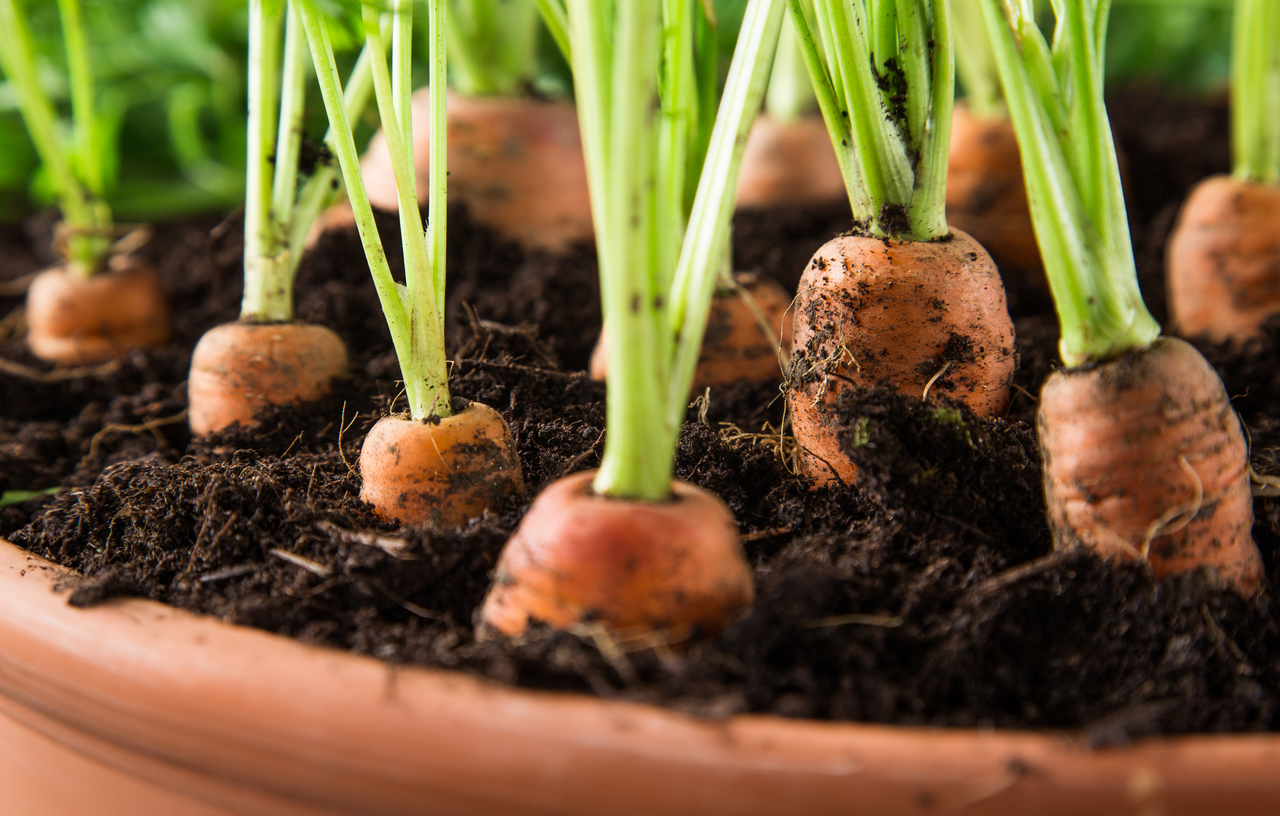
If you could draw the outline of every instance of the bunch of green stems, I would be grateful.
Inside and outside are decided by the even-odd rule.
[[[72,112],[72,134],[69,147],[61,137],[58,114],[39,80],[32,34],[18,0],[0,0],[0,66],[15,89],[22,117],[48,176],[62,213],[68,264],[74,274],[86,277],[103,268],[112,243],[113,217],[105,199],[116,164],[108,150],[112,143],[103,130],[96,111],[96,92],[80,0],[57,0],[65,46]]]
[[[1233,23],[1231,131],[1232,136],[1233,175],[1239,180],[1280,186],[1280,4],[1272,0],[1237,0]]]
[[[746,135],[762,99],[782,17],[781,0],[751,0],[717,116],[715,38],[708,5],[690,0],[618,0],[609,4],[588,0],[539,0],[546,24],[570,56],[595,222],[605,320],[609,331],[607,440],[594,490],[606,496],[658,501],[669,497],[675,448],[718,274],[727,247],[734,185]]]
[[[452,86],[461,92],[471,96],[519,95],[522,84],[531,81],[536,66],[538,23],[538,12],[532,0],[446,0],[445,6],[448,55]]]

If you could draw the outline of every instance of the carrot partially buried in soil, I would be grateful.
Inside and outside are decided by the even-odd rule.
[[[344,342],[329,328],[300,322],[280,323],[237,322],[221,325],[203,335],[193,353],[188,382],[189,423],[194,435],[207,434],[237,423],[248,426],[265,407],[315,399],[330,391],[332,381],[347,375],[347,354]]]
[[[734,276],[734,285],[719,287],[712,302],[691,389],[697,395],[707,388],[739,382],[760,383],[780,379],[782,375],[780,360],[790,354],[793,324],[788,314],[792,301],[779,284],[769,279],[744,273]],[[608,371],[608,332],[603,330],[591,356],[589,372],[593,379],[606,380]]]
[[[33,354],[51,362],[79,365],[97,363],[121,357],[131,349],[161,346],[168,342],[171,332],[168,302],[157,275],[150,265],[138,258],[123,255],[111,257],[108,270],[87,277],[76,274],[70,266],[60,266],[42,272],[34,278],[28,290],[26,304],[27,340]]]
[[[1086,547],[1104,558],[1146,560],[1158,577],[1207,566],[1241,594],[1253,595],[1263,583],[1263,564],[1251,536],[1253,517],[1247,453],[1242,434],[1219,377],[1196,350],[1181,340],[1159,338],[1159,326],[1144,306],[1138,286],[1116,158],[1102,96],[1102,67],[1089,49],[1096,31],[1105,30],[1105,8],[1059,17],[1051,51],[1032,16],[997,0],[982,0],[1005,93],[1023,154],[1033,217],[1062,329],[1060,350],[1067,367],[1051,374],[1041,392],[1036,426],[1043,453],[1047,513],[1056,548]],[[1030,77],[1054,70],[1070,80],[1065,88],[1041,95]],[[1048,123],[1069,121],[1072,125],[1061,131]],[[1069,116],[1068,104],[1084,107]],[[1092,150],[1067,150],[1067,143]]]
[[[843,390],[886,384],[905,394],[921,397],[940,392],[966,403],[981,415],[999,414],[1007,406],[1016,360],[1012,325],[998,272],[988,253],[968,235],[947,225],[944,208],[953,76],[947,4],[922,2],[912,22],[868,12],[865,1],[857,0],[838,11],[826,0],[817,0],[818,15],[792,1],[792,15],[842,168],[856,226],[854,234],[835,238],[817,251],[801,278],[794,308],[794,345],[787,385],[787,397],[799,468],[816,486],[856,480],[856,468],[840,447],[839,430],[844,424],[833,410]],[[831,27],[832,14],[850,16],[872,33],[867,39],[841,37]],[[859,67],[870,61],[892,74],[892,81],[879,83]],[[868,42],[891,48],[888,53],[869,50]]]
[[[478,515],[507,495],[523,489],[520,465],[510,431],[499,413],[486,405],[472,402],[450,416],[419,421],[397,416],[383,418],[371,429],[362,446],[359,462],[362,484],[360,498],[373,505],[378,515],[405,523],[455,527]]]
[[[561,629],[596,620],[615,630],[663,628],[672,642],[686,640],[695,630],[704,635],[717,635],[728,622],[750,606],[754,591],[732,514],[719,498],[689,483],[673,481],[671,499],[661,502],[627,501],[596,495],[590,487],[596,471],[587,471],[560,479],[539,494],[499,559],[492,588],[480,613],[485,622],[507,636],[520,635],[536,620]]]
[[[1266,319],[1280,312],[1280,81],[1280,5],[1273,0],[1239,0],[1233,12],[1231,117],[1233,174],[1208,178],[1191,190],[1168,243],[1166,262],[1170,318],[1174,332],[1185,337],[1204,335],[1215,342],[1244,340],[1260,335]]]
[[[1056,547],[1084,546],[1110,559],[1147,559],[1158,577],[1212,564],[1224,580],[1250,595],[1257,591],[1263,579],[1262,562],[1252,540],[1252,498],[1247,453],[1239,423],[1217,374],[1191,345],[1174,338],[1161,338],[1148,348],[1099,365],[1056,372],[1044,385],[1036,424],[1044,454],[1045,496]]]

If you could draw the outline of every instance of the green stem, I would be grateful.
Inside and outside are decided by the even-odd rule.
[[[1006,116],[990,40],[987,34],[979,0],[952,0],[951,6],[956,70],[965,93],[965,101],[969,110],[976,118],[993,118]]]
[[[249,19],[248,90],[244,264],[245,291],[241,314],[246,319],[265,321],[279,318],[271,307],[270,282],[280,278],[280,240],[271,213],[273,182],[272,156],[276,131],[277,96],[281,83],[281,60],[280,33],[285,11],[281,3],[272,10],[266,0],[250,0]],[[291,311],[291,302],[285,307]]]
[[[458,91],[467,95],[519,95],[522,86],[535,72],[537,11],[531,0],[448,0],[445,6],[449,53],[452,64],[454,85]]]
[[[787,17],[784,22],[771,72],[765,100],[765,110],[772,119],[780,123],[788,123],[796,121],[817,105],[817,99],[805,65],[803,52],[798,41],[794,26]]]
[[[1238,179],[1273,185],[1280,184],[1280,4],[1273,0],[1237,0],[1233,22],[1231,69],[1233,86],[1231,104],[1232,128],[1233,174]]]
[[[570,43],[568,19],[563,0],[534,0],[542,20],[567,63],[572,65],[572,52]]]
[[[16,0],[0,0],[0,66],[14,87],[19,109],[32,141],[48,173],[66,225],[72,233],[67,246],[69,267],[75,275],[86,277],[101,267],[110,248],[109,229],[111,224],[110,211],[102,201],[92,201],[84,183],[78,177],[56,133],[56,115],[52,104],[36,76],[34,50],[30,31]]]
[[[1142,303],[1132,254],[1115,151],[1102,100],[1102,59],[1095,49],[1101,21],[1067,2],[1050,52],[1028,7],[1007,5],[1001,0],[983,0],[983,10],[1006,100],[1019,143],[1033,222],[1062,329],[1060,352],[1068,367],[1107,359],[1151,343],[1159,334],[1159,326]],[[1044,81],[1058,67],[1064,85]],[[1085,148],[1073,143],[1087,141],[1096,147]],[[1070,101],[1071,111],[1061,111],[1065,99]],[[1082,176],[1094,174],[1087,184],[1081,185]],[[1105,13],[1105,4],[1093,13]]]

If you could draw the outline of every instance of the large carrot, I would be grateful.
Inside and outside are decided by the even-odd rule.
[[[1240,0],[1235,8],[1232,54],[1232,175],[1207,178],[1190,192],[1170,237],[1166,257],[1168,303],[1173,330],[1185,337],[1204,335],[1217,342],[1228,340],[1239,342],[1260,334],[1267,319],[1280,312],[1280,7],[1272,0]]]
[[[298,165],[303,132],[306,48],[302,26],[292,3],[272,6],[256,0],[250,4],[244,271],[244,291],[240,319],[207,332],[194,348],[188,382],[190,428],[196,434],[207,434],[237,423],[249,427],[264,407],[317,398],[330,390],[334,381],[347,374],[347,353],[343,341],[330,329],[294,321],[293,285],[306,234],[313,220],[331,196],[337,173],[328,165],[320,164],[305,185],[298,186]],[[370,55],[367,49],[355,67],[346,104],[355,111],[364,107],[370,91]]]
[[[104,199],[112,166],[105,144],[106,134],[97,117],[93,73],[79,0],[61,0],[58,4],[66,50],[73,119],[73,150],[63,150],[54,109],[37,76],[31,32],[15,0],[0,0],[0,65],[15,94],[18,107],[59,202],[63,220],[59,233],[67,238],[60,248],[66,263],[41,273],[33,281],[27,296],[28,341],[33,354],[52,362],[76,364],[96,363],[118,357],[133,348],[165,345],[170,337],[168,302],[152,267],[130,257],[110,258],[114,229],[111,211]]]
[[[846,388],[888,384],[906,394],[950,393],[984,415],[997,414],[1007,406],[1016,358],[1004,291],[990,256],[968,236],[947,226],[944,210],[947,153],[953,101],[953,64],[947,4],[922,0],[906,4],[870,6],[863,0],[842,4],[816,0],[810,9],[803,0],[789,0],[792,16],[843,173],[856,227],[854,236],[836,238],[818,250],[802,276],[795,304],[795,334],[787,400],[801,469],[817,485],[854,480],[857,471],[841,448],[838,418],[832,415],[838,395]],[[875,65],[880,78],[863,68]]]
[[[1146,560],[1158,576],[1208,566],[1244,595],[1255,593],[1263,579],[1261,559],[1251,537],[1252,502],[1244,440],[1220,379],[1194,348],[1179,340],[1158,339],[1159,327],[1144,306],[1138,288],[1117,162],[1102,96],[1102,40],[1106,27],[1106,8],[1062,5],[1051,50],[1028,9],[994,0],[982,0],[986,20],[1022,154],[1034,222],[1062,328],[1061,354],[1068,367],[1051,375],[1042,390],[1036,424],[1043,453],[1048,518],[1057,548],[1085,547],[1106,558]],[[1056,70],[1061,86],[1042,84]]]
[[[419,210],[410,141],[412,0],[392,0],[389,10],[392,25],[391,70],[387,65],[380,13],[368,4],[362,8],[367,52],[376,56],[372,60],[373,85],[393,164],[405,265],[405,284],[394,281],[375,223],[373,211],[362,180],[357,153],[327,29],[312,0],[299,0],[299,8],[331,127],[333,141],[379,299],[386,315],[402,373],[409,414],[385,418],[366,437],[361,455],[362,496],[382,516],[411,524],[456,525],[476,516],[500,496],[522,488],[521,474],[510,431],[497,411],[474,403],[456,408],[449,394],[443,322],[447,224],[446,185],[447,139],[445,135],[445,0],[429,0],[429,32],[431,163],[428,195],[430,218],[425,231]]]
[[[654,3],[638,0],[604,4],[589,0],[544,0],[544,11],[554,30],[567,31],[593,201],[606,318],[610,327],[606,446],[599,471],[566,477],[543,490],[502,552],[480,617],[488,627],[514,637],[538,620],[561,628],[590,623],[612,630],[663,630],[670,641],[722,631],[751,604],[751,576],[730,514],[720,500],[672,478],[674,456],[732,214],[732,191],[751,119],[760,102],[783,11],[781,0],[750,0],[705,159],[689,157],[699,141],[697,108],[710,102],[696,92],[715,85],[694,81],[695,43],[715,45],[703,3]],[[686,197],[692,177],[699,180],[689,208]],[[714,61],[696,63],[698,72],[715,71]],[[666,210],[650,206],[646,198],[669,204]]]

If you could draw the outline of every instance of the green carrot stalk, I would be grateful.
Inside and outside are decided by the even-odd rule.
[[[946,236],[945,185],[953,99],[954,65],[947,3],[930,0],[811,0],[788,0],[797,38],[840,164],[855,222],[870,234],[926,242]]]
[[[94,83],[79,0],[58,0],[70,76],[74,138],[69,153],[57,136],[57,113],[36,76],[35,54],[31,32],[17,0],[0,0],[0,66],[15,88],[19,108],[31,138],[48,173],[63,216],[64,227],[68,236],[66,249],[70,270],[84,278],[101,269],[110,250],[113,225],[110,209],[102,199],[107,183],[102,144],[105,137],[96,118]]]
[[[447,43],[451,65],[453,86],[462,93],[473,96],[494,95],[514,96],[521,92],[521,86],[532,78],[536,60],[537,10],[532,0],[446,0]]]
[[[430,220],[425,232],[416,201],[412,146],[408,138],[411,84],[408,74],[412,32],[411,0],[391,0],[389,10],[393,20],[391,70],[383,57],[371,60],[374,91],[397,183],[406,284],[400,284],[393,279],[360,174],[359,160],[328,33],[313,0],[297,0],[331,127],[332,146],[337,156],[364,249],[399,359],[411,417],[420,420],[451,415],[444,347],[445,197],[447,154],[445,135],[446,20],[442,0],[428,2],[431,126],[432,130]],[[382,56],[386,49],[376,9],[363,6],[367,52]]]
[[[309,60],[302,24],[294,5],[280,0],[250,0],[244,271],[245,287],[240,318],[255,322],[289,322],[294,314],[293,285],[304,248],[305,238],[316,218],[334,196],[335,170],[322,162],[307,183],[299,189],[298,180]],[[371,90],[370,60],[365,53],[356,64],[344,103],[349,116],[363,109]]]
[[[981,0],[1006,101],[1021,149],[1032,218],[1062,329],[1060,352],[1068,367],[1110,359],[1129,350],[1148,346],[1161,330],[1144,305],[1138,285],[1117,160],[1103,98],[1103,51],[1109,2],[1075,2],[1056,5],[1059,16],[1051,48],[1036,24],[1030,1]]]
[[[697,147],[709,103],[705,73],[716,69],[705,45],[712,21],[703,4],[688,0],[618,0],[611,4],[588,0],[543,0],[553,34],[559,20],[568,40],[596,230],[604,310],[610,331],[606,447],[593,489],[611,497],[657,501],[669,498],[674,455],[711,298],[727,243],[736,177],[747,133],[761,103],[784,9],[780,0],[750,0],[727,83],[702,160]],[[698,178],[695,194],[688,196],[690,175]]]
[[[1233,23],[1231,68],[1232,78],[1232,96],[1231,101],[1233,174],[1238,180],[1280,185],[1280,4],[1272,0],[1236,0]]]
[[[765,111],[773,120],[783,123],[793,122],[817,107],[816,95],[809,79],[803,53],[798,42],[793,24],[786,18],[784,22],[771,72],[765,99]]]
[[[980,0],[952,0],[951,8],[956,67],[958,78],[965,93],[965,101],[970,111],[979,118],[989,118],[1005,115],[998,74],[990,41],[985,26]]]

